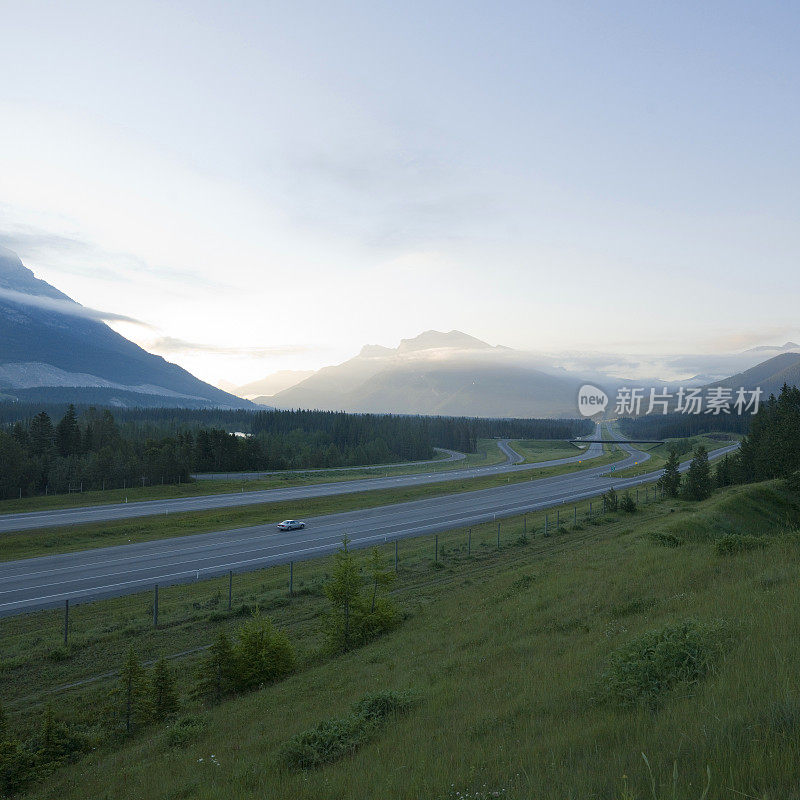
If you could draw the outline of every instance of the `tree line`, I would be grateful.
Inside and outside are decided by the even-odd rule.
[[[784,385],[778,396],[772,394],[756,415],[749,416],[749,430],[735,453],[728,454],[718,461],[712,471],[704,446],[696,448],[688,471],[682,476],[678,469],[682,452],[679,442],[671,448],[659,484],[666,495],[673,497],[683,496],[688,499],[701,500],[709,496],[715,487],[783,478],[800,488],[800,388]]]
[[[591,424],[583,420],[489,420],[468,418],[357,414],[314,411],[204,411],[180,409],[129,409],[115,410],[67,405],[59,419],[46,410],[15,403],[0,406],[0,499],[37,494],[186,482],[194,472],[272,471],[353,466],[433,459],[436,446],[466,452],[476,452],[478,438],[496,436],[515,438],[570,438],[590,432]]]

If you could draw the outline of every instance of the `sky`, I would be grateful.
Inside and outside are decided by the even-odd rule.
[[[684,353],[728,352],[800,338],[800,225],[800,47],[800,5],[790,2],[423,2],[148,2],[0,2],[0,244],[12,248],[35,273],[91,309],[108,310],[115,330],[212,382],[245,383],[277,370],[315,368],[350,357],[366,342],[391,346],[426,329],[460,329],[494,344],[545,352]]]

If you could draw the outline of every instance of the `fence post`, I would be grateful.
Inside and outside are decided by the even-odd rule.
[[[399,555],[398,551],[399,547],[399,539],[395,539],[395,570],[396,574],[399,570],[398,568],[399,564]]]
[[[158,593],[158,584],[156,584],[154,588],[153,620],[153,627],[156,628],[158,627],[159,596]]]
[[[69,618],[69,601],[68,597],[65,601],[64,628],[64,645],[67,646],[68,642]]]
[[[557,531],[560,527],[560,508],[558,508],[557,511],[557,521],[556,526],[557,524]]]
[[[590,499],[589,508],[589,515],[590,519],[592,518],[593,514],[593,504],[591,500]]]
[[[577,506],[574,506],[574,524],[577,525],[577,520],[578,522],[577,515]]]
[[[232,576],[233,574],[231,569],[229,572],[229,581],[228,604],[228,610],[230,611],[232,607]]]
[[[289,568],[289,593],[291,597],[293,594],[293,561],[290,561]]]
[[[548,535],[548,516],[546,513],[545,517],[544,530],[544,536],[547,537]]]
[[[527,514],[523,514],[523,532],[527,534]]]
[[[468,556],[471,556],[471,543],[472,529],[470,526],[468,533]]]
[[[438,534],[436,534],[435,537],[435,558],[434,563],[438,563]]]
[[[500,549],[500,523],[498,520],[497,527],[497,548]]]
[[[636,502],[638,505],[639,501],[639,490],[637,487],[636,492]]]

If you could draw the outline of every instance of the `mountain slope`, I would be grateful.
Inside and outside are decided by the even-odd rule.
[[[0,393],[20,399],[64,399],[65,395],[79,402],[115,403],[125,405],[159,405],[201,407],[250,407],[250,403],[201,381],[182,368],[146,351],[114,331],[103,322],[89,317],[85,309],[49,284],[36,278],[11,251],[0,249]]]
[[[800,385],[800,353],[786,352],[769,359],[751,368],[711,385],[737,389],[741,387],[751,390],[757,387],[763,388],[765,398],[771,393],[778,394],[784,383],[791,385]]]
[[[314,374],[314,370],[280,370],[263,378],[235,388],[235,394],[252,400],[262,396],[267,397],[289,388],[299,383]]]
[[[271,405],[280,408],[312,408],[358,412],[463,415],[491,417],[534,416],[575,416],[578,379],[555,376],[522,364],[515,353],[504,347],[495,347],[458,331],[443,332],[427,331],[411,339],[404,339],[396,349],[372,345],[365,346],[357,356],[339,365],[323,368],[302,382],[269,398]]]

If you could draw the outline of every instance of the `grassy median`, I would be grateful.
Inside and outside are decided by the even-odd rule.
[[[0,534],[0,561],[5,561],[107,546],[151,540],[274,522],[287,518],[304,518],[494,487],[507,484],[541,479],[614,462],[627,456],[623,451],[618,450],[580,464],[569,464],[539,469],[391,489],[383,489],[333,496],[250,505],[232,508],[169,514],[122,520],[74,525]]]

